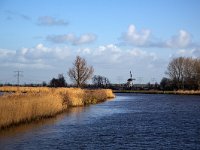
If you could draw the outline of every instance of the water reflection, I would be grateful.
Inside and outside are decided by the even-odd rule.
[[[86,108],[82,107],[72,107],[74,108],[70,108],[62,113],[55,116],[56,117],[46,118],[41,120],[37,120],[30,123],[24,124],[23,124],[16,126],[0,131],[0,140],[9,137],[13,137],[18,135],[18,134],[22,135],[21,134],[32,131],[37,130],[41,130],[39,129],[45,128],[50,125],[54,125],[61,120],[66,117],[68,117],[70,123],[70,118],[79,118],[80,113],[84,111]]]

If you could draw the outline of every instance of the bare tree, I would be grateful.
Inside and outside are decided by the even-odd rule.
[[[103,76],[97,75],[95,75],[92,79],[93,84],[98,87],[103,88],[103,87],[107,87],[110,83],[109,79]]]
[[[87,81],[87,80],[91,79],[91,78],[93,74],[94,70],[92,66],[87,66],[87,63],[85,59],[80,57],[81,56],[77,56],[74,63],[73,62],[73,67],[69,69],[68,74],[70,78],[77,86],[78,87],[80,87],[84,85]]]
[[[195,70],[194,72],[196,83],[198,84],[198,88],[200,91],[200,58],[196,59],[195,58],[194,66]]]
[[[173,82],[175,82],[175,83],[178,89],[179,87],[180,89],[182,82],[183,84],[183,80],[184,64],[184,58],[182,57],[178,57],[180,58],[175,58],[169,63],[166,74],[168,75]]]
[[[200,87],[200,59],[189,58],[181,57],[177,57],[179,58],[175,58],[169,63],[166,74],[168,74],[169,77],[171,81],[175,84],[178,89],[180,88],[185,89],[185,88],[190,89],[195,89],[199,87]]]

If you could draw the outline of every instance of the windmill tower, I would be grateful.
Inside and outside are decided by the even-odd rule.
[[[133,80],[135,80],[132,76],[131,70],[130,72],[130,77],[127,81],[127,86],[128,88],[132,88],[133,86]]]

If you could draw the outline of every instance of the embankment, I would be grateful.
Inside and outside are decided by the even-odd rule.
[[[0,91],[5,92],[16,92],[12,94],[5,94],[0,97],[0,129],[6,128],[11,126],[20,124],[21,123],[25,123],[47,117],[51,117],[65,110],[70,107],[83,106],[85,105],[98,103],[114,97],[113,91],[108,89],[92,90],[85,90],[77,88],[43,88],[38,87],[34,88],[20,87],[19,88],[15,87],[0,87]]]

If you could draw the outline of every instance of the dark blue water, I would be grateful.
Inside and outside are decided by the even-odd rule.
[[[70,149],[134,149],[138,150],[143,149],[187,149],[200,149],[200,97],[198,96],[159,95],[131,94],[117,94],[117,96],[114,100],[103,103],[82,108],[74,108],[65,113],[54,118],[15,128],[0,133],[0,149]]]

